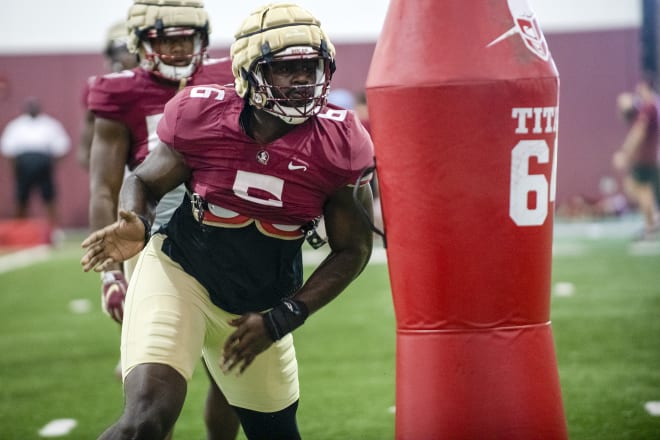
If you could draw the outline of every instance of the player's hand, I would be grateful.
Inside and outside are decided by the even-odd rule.
[[[112,224],[91,234],[82,242],[82,246],[86,251],[81,260],[81,264],[85,272],[92,270],[100,272],[106,269],[109,265],[124,261],[139,253],[144,246],[145,232],[143,223],[135,213],[121,210],[119,214],[119,220]]]
[[[227,339],[223,348],[223,353],[221,361],[221,366],[222,370],[225,374],[229,374],[235,368],[239,368],[238,374],[243,373],[248,366],[252,363],[256,356],[267,349],[273,342],[266,329],[263,320],[263,316],[258,313],[248,313],[228,323],[237,328]]]
[[[127,281],[123,273],[117,269],[112,271],[107,271],[102,273],[102,310],[115,321],[120,324],[123,322],[124,304],[127,289]]]

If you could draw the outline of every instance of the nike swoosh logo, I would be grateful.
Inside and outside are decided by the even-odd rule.
[[[307,166],[303,165],[297,165],[290,161],[288,165],[288,169],[293,171],[296,170],[301,170],[305,171],[307,170]]]

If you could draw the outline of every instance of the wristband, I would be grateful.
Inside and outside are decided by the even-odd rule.
[[[145,216],[140,215],[136,214],[143,224],[144,228],[144,246],[145,248],[151,236],[151,224],[147,219]]]
[[[309,315],[309,310],[304,302],[290,299],[286,299],[263,315],[264,323],[267,330],[273,341],[277,341],[303,324]]]

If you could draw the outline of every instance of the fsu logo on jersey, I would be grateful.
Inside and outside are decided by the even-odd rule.
[[[549,50],[545,39],[534,13],[529,6],[526,0],[508,0],[508,5],[514,21],[514,26],[510,29],[487,45],[489,47],[494,45],[515,34],[519,34],[527,48],[533,53],[544,61],[548,61],[549,57]]]
[[[263,165],[266,165],[269,159],[269,155],[267,151],[263,150],[261,150],[257,153],[256,157],[257,161]]]

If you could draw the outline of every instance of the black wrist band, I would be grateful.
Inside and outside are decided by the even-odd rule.
[[[263,315],[264,323],[273,341],[277,341],[303,324],[309,315],[309,310],[304,302],[290,299],[286,299]]]
[[[136,214],[138,218],[142,221],[144,228],[144,246],[145,248],[151,236],[151,224],[147,219],[147,218],[141,215]]]

